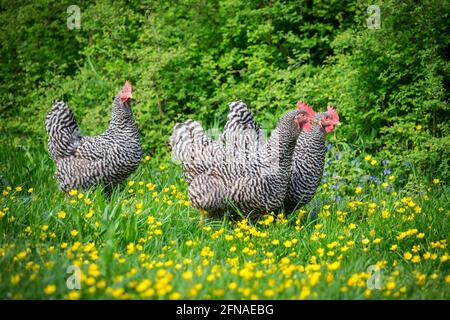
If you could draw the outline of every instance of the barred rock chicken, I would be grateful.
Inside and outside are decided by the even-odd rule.
[[[198,122],[190,120],[175,126],[170,141],[174,158],[182,162],[184,174],[188,185],[188,191],[192,206],[211,215],[220,215],[230,206],[237,208],[246,214],[259,214],[272,211],[282,205],[291,173],[291,163],[296,142],[302,131],[308,131],[310,127],[310,122],[314,115],[311,108],[301,108],[287,112],[282,117],[267,143],[260,149],[251,154],[231,152],[219,142],[213,140],[206,135]]]
[[[57,167],[55,176],[62,190],[66,192],[72,189],[86,189],[95,185],[103,185],[109,188],[124,181],[137,167],[140,161],[142,153],[138,131],[130,105],[132,99],[130,82],[126,81],[124,85],[115,98],[112,107],[112,117],[108,128],[103,134],[96,136],[81,136],[78,126],[68,105],[62,101],[56,102],[46,117],[45,125],[48,133],[48,150]]]
[[[325,137],[326,133],[332,132],[339,123],[339,117],[335,110],[330,105],[325,113],[316,113],[314,119],[311,130],[300,135],[295,148],[292,165],[292,172],[285,199],[284,200],[284,211],[291,212],[299,208],[308,203],[314,195],[321,180],[324,166],[326,148],[325,147]],[[247,148],[254,150],[263,147],[266,142],[262,138],[262,130],[255,120],[246,104],[240,101],[230,103],[230,110],[222,137],[222,142],[227,146],[231,146],[238,149]],[[297,107],[307,106],[300,102]],[[246,137],[258,137],[252,140]],[[244,137],[241,131],[246,131]],[[252,129],[255,132],[247,132]]]

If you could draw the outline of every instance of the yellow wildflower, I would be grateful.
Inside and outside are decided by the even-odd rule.
[[[185,280],[191,280],[193,276],[193,275],[192,271],[187,271],[182,274],[182,278]]]
[[[48,295],[49,295],[53,294],[56,290],[56,286],[52,284],[47,285],[44,289],[44,293]]]

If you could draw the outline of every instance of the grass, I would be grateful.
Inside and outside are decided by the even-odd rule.
[[[295,214],[288,216],[273,214],[262,217],[258,222],[201,219],[200,214],[190,207],[180,169],[166,158],[144,160],[135,174],[108,199],[99,188],[83,194],[77,192],[68,197],[59,192],[53,177],[54,166],[42,145],[4,139],[0,145],[0,177],[3,184],[0,196],[0,298],[5,299],[179,299],[450,299],[450,275],[448,245],[450,232],[448,187],[437,181],[406,188],[399,178],[387,172],[380,160],[360,155],[351,163],[355,150],[340,148],[340,157],[334,157],[336,145],[330,152],[325,176],[313,201]],[[68,289],[67,282],[73,285],[77,268],[81,271],[81,290]]]

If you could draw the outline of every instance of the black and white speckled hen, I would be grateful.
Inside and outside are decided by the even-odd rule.
[[[48,133],[48,150],[57,167],[55,175],[61,189],[66,192],[72,189],[86,189],[95,185],[103,185],[109,187],[121,183],[136,169],[140,161],[142,153],[138,130],[130,105],[132,99],[130,82],[128,80],[114,99],[112,107],[112,117],[108,128],[103,134],[96,136],[81,136],[78,126],[68,105],[62,101],[56,102],[46,117],[45,125]]]
[[[285,113],[272,133],[267,143],[261,148],[253,152],[238,153],[225,147],[219,142],[213,140],[206,135],[198,122],[190,120],[175,126],[170,141],[174,158],[181,161],[188,186],[188,193],[193,207],[207,212],[211,215],[221,215],[230,205],[239,209],[246,214],[259,214],[269,212],[281,206],[284,200],[291,173],[292,158],[297,139],[303,130],[308,132],[313,114],[311,108],[301,108]]]
[[[323,173],[326,152],[325,139],[325,135],[333,131],[336,126],[340,124],[337,112],[329,105],[326,112],[316,113],[315,119],[319,121],[313,125],[310,131],[299,137],[294,153],[291,179],[284,203],[284,210],[288,213],[300,208],[311,201],[320,183]]]
[[[292,164],[292,172],[283,206],[286,212],[291,212],[301,207],[309,202],[314,195],[321,180],[323,172],[326,151],[325,144],[325,137],[326,133],[332,132],[337,124],[339,124],[339,117],[335,110],[329,106],[326,112],[316,113],[314,119],[311,130],[300,135],[298,138],[294,153]],[[230,110],[222,137],[222,143],[226,146],[231,146],[244,152],[262,148],[266,142],[263,138],[263,132],[260,126],[256,122],[246,104],[240,101],[230,103]],[[298,106],[305,105],[299,101]]]

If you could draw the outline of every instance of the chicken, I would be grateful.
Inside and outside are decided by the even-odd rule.
[[[132,97],[130,81],[126,81],[123,87],[114,99],[112,107],[112,117],[108,128],[103,134],[96,136],[81,136],[79,128],[68,105],[62,101],[56,102],[46,117],[45,125],[48,135],[48,150],[51,157],[56,164],[57,169],[55,175],[61,189],[66,192],[75,189],[84,190],[96,185],[103,185],[109,188],[124,181],[137,168],[142,156],[142,151],[138,131],[130,105]]]
[[[325,137],[326,133],[332,132],[339,123],[339,117],[336,111],[330,105],[324,113],[316,113],[314,119],[311,130],[299,135],[294,152],[292,164],[292,172],[285,199],[284,200],[283,207],[286,212],[291,212],[301,207],[309,202],[314,195],[321,180],[323,172],[326,151],[325,144]],[[224,132],[221,140],[224,145],[239,149],[243,152],[250,152],[253,150],[262,148],[266,143],[262,137],[262,129],[255,121],[250,111],[245,103],[239,101],[230,103],[230,110]],[[297,107],[304,107],[308,105],[298,102]],[[248,139],[248,137],[258,137],[255,139]],[[246,135],[241,135],[244,130]],[[245,140],[245,144],[240,142]]]
[[[334,131],[335,127],[340,124],[337,112],[329,105],[326,112],[316,113],[315,119],[319,121],[313,125],[310,131],[299,137],[294,153],[292,173],[286,196],[284,203],[284,209],[288,214],[300,208],[311,201],[314,196],[322,178],[325,160],[326,149],[325,142],[325,135],[330,132]]]
[[[174,158],[181,161],[188,186],[188,191],[191,203],[193,207],[207,212],[211,215],[221,215],[228,207],[233,206],[245,214],[256,214],[267,213],[282,205],[291,173],[291,162],[296,142],[302,131],[310,130],[310,122],[314,115],[311,108],[300,108],[284,114],[268,141],[262,148],[251,153],[238,153],[231,149],[225,148],[221,142],[210,139],[204,132],[200,124],[191,120],[175,125],[170,141]]]

